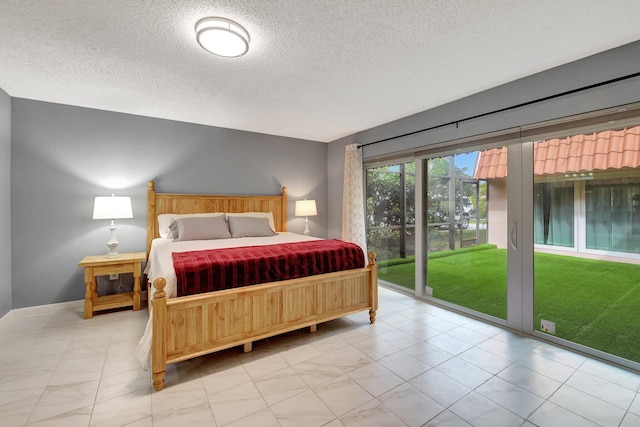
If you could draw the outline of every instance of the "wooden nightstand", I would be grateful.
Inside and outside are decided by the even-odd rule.
[[[107,257],[106,255],[88,256],[81,260],[77,266],[85,268],[84,279],[86,285],[84,311],[84,319],[92,318],[94,313],[98,311],[122,307],[132,306],[134,310],[140,310],[140,298],[141,292],[140,279],[142,271],[140,266],[146,259],[146,252],[137,252],[135,253],[126,253],[120,254],[114,257]],[[102,296],[98,296],[96,276],[100,276],[123,273],[133,273],[134,281],[134,285],[133,292],[122,293]]]

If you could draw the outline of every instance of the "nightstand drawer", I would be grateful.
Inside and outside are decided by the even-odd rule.
[[[114,274],[129,273],[133,273],[134,269],[134,263],[128,263],[126,264],[121,264],[105,266],[94,266],[92,270],[94,276],[104,276]]]

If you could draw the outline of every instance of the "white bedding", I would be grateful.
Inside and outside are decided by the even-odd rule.
[[[176,276],[173,266],[172,253],[212,249],[219,249],[235,247],[265,245],[320,240],[314,237],[287,232],[279,232],[276,236],[262,237],[251,237],[224,239],[184,241],[175,242],[165,238],[157,238],[153,240],[145,272],[151,285],[157,277],[163,277],[167,282],[165,289],[168,298],[176,297]],[[150,311],[148,322],[143,336],[138,343],[135,353],[142,365],[143,369],[147,370],[150,362],[151,348],[151,335],[152,315]],[[148,297],[152,299],[155,289],[151,286],[151,293]]]

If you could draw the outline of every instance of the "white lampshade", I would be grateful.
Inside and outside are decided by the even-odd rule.
[[[317,215],[316,200],[300,200],[296,201],[295,208],[295,216],[313,216]]]
[[[106,197],[95,197],[95,200],[93,214],[93,219],[110,219],[133,218],[132,211],[131,197],[118,197],[114,196]]]
[[[197,42],[206,50],[216,55],[226,57],[236,57],[244,55],[248,51],[250,38],[248,32],[240,25],[235,22],[225,18],[217,17],[208,17],[202,19],[196,23],[195,29]]]
[[[302,200],[296,201],[295,208],[295,216],[305,216],[305,227],[304,234],[310,234],[308,216],[313,216],[317,215],[317,211],[316,204],[315,200]]]
[[[110,240],[106,243],[109,250],[107,254],[108,257],[115,257],[119,255],[117,250],[119,243],[116,238],[115,234],[116,230],[114,219],[129,218],[133,218],[132,212],[131,197],[117,197],[113,195],[110,197],[95,197],[93,215],[93,219],[111,219],[110,232]]]

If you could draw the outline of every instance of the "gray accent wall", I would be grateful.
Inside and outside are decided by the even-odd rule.
[[[94,196],[120,195],[132,197],[134,219],[116,220],[120,252],[145,251],[147,181],[154,180],[157,192],[178,192],[232,194],[279,194],[281,186],[287,186],[288,202],[288,231],[303,233],[305,220],[294,216],[294,203],[296,199],[312,198],[317,200],[318,216],[309,218],[312,236],[327,237],[327,144],[323,143],[254,133],[49,103],[13,98],[11,114],[11,136],[12,294],[13,308],[25,307],[80,299],[84,298],[83,272],[76,265],[84,256],[105,253],[109,232],[109,220],[91,220]],[[0,124],[4,121],[4,98],[0,97]],[[0,149],[9,152],[8,144],[0,137]],[[10,199],[2,187],[0,197]]]
[[[640,41],[630,44],[499,86],[477,94],[334,141],[329,144],[327,177],[329,184],[328,199],[341,203],[333,204],[329,213],[329,237],[339,237],[341,228],[342,184],[344,173],[344,146],[352,142],[363,144],[409,133],[542,98],[631,74],[640,71]],[[462,123],[457,128],[453,125],[387,142],[364,147],[363,156],[365,162],[372,162],[391,154],[486,133],[636,102],[640,102],[640,78],[635,78],[506,112]]]
[[[11,97],[0,88],[0,318],[11,310],[12,305],[11,242],[11,208],[10,185],[10,176],[11,166],[10,162],[11,154]]]

